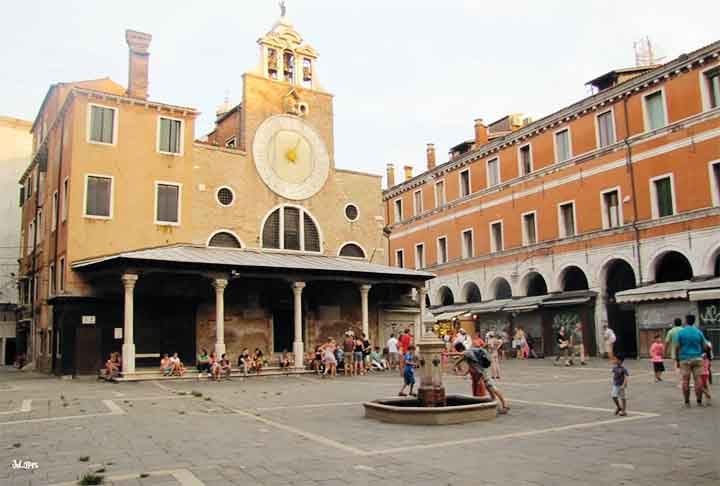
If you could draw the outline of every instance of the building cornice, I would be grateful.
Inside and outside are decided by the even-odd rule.
[[[484,145],[469,153],[439,165],[435,169],[422,173],[407,181],[385,190],[382,197],[386,201],[396,197],[430,180],[436,179],[473,161],[484,158],[505,148],[525,141],[531,137],[595,111],[607,105],[645,90],[680,74],[689,71],[710,61],[720,59],[720,40],[688,54],[684,54],[661,66],[618,85],[583,99],[558,111],[525,126],[504,137]]]

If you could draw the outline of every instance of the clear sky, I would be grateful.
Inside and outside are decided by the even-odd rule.
[[[543,1],[417,0],[287,0],[288,16],[302,36],[321,53],[316,71],[324,87],[335,95],[336,166],[383,174],[386,162],[415,165],[416,173],[424,166],[426,142],[436,143],[438,162],[446,161],[447,148],[473,135],[473,119],[480,117],[489,122],[516,111],[540,118],[589,94],[583,83],[609,70],[634,65],[633,42],[648,35],[666,61],[720,39],[720,2],[708,0]],[[67,0],[26,0],[5,5],[0,16],[1,114],[33,119],[50,83],[109,76],[123,85],[127,82],[127,52],[123,30],[130,28],[151,33],[150,94],[154,100],[194,107],[202,112],[196,131],[198,137],[211,130],[215,111],[227,92],[233,104],[241,100],[241,73],[253,69],[258,61],[257,38],[269,30],[279,15],[277,0],[124,0],[120,2]]]

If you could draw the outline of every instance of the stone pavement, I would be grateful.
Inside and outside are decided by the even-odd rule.
[[[382,485],[386,484],[433,485],[607,485],[720,484],[720,398],[716,407],[684,409],[674,373],[666,373],[667,382],[654,385],[647,361],[630,361],[629,417],[615,417],[609,394],[610,371],[606,363],[597,359],[587,367],[553,367],[550,360],[504,363],[504,376],[499,385],[511,401],[511,412],[493,422],[439,427],[403,426],[379,423],[364,418],[361,402],[397,394],[401,377],[388,373],[352,378],[321,379],[311,376],[235,379],[228,382],[155,382],[112,384],[86,379],[64,380],[0,369],[0,486],[19,485],[75,484],[81,474],[100,470],[106,484],[204,486],[244,484],[265,485]],[[453,376],[445,378],[448,392],[469,393],[469,380]],[[12,469],[13,461],[38,463],[35,470]]]

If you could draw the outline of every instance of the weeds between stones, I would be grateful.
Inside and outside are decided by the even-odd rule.
[[[104,476],[91,473],[87,473],[82,476],[82,478],[78,481],[78,485],[82,486],[86,486],[101,485],[104,483]]]

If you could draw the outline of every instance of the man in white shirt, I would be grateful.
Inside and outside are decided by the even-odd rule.
[[[399,343],[397,338],[396,338],[395,334],[391,334],[391,336],[388,340],[386,344],[388,351],[389,369],[398,369],[400,361],[400,356],[398,347]]]
[[[616,336],[613,330],[609,328],[607,322],[603,326],[604,331],[603,334],[603,338],[609,362],[613,362],[615,360],[614,349],[614,345],[616,341]]]

